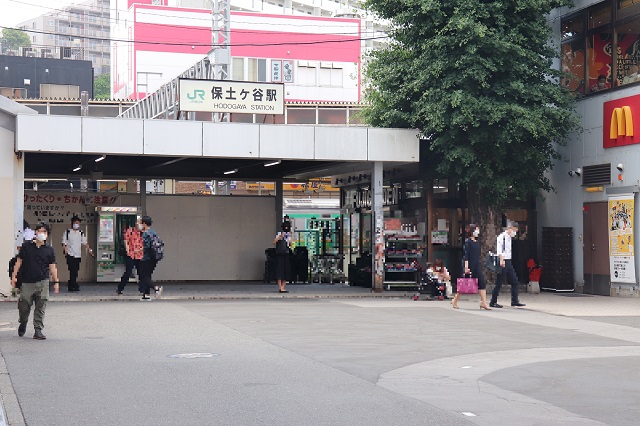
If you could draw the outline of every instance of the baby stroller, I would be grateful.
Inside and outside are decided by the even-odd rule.
[[[427,295],[426,300],[442,300],[447,299],[446,294],[446,288],[445,283],[439,282],[437,277],[432,273],[431,269],[425,269],[416,261],[414,261],[412,266],[418,271],[418,292],[413,296],[413,300],[416,301],[420,300],[421,295]]]

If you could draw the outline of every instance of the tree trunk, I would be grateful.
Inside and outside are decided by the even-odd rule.
[[[481,261],[483,265],[484,276],[487,283],[495,282],[495,273],[490,271],[484,267],[484,260],[489,251],[496,253],[496,247],[497,237],[502,231],[502,214],[499,208],[491,206],[485,202],[479,189],[473,185],[469,185],[467,194],[469,215],[469,223],[476,224],[480,230],[480,235],[478,239],[481,249]]]

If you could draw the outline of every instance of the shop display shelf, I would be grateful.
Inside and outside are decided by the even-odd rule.
[[[417,282],[413,281],[385,281],[382,283],[386,286],[386,290],[390,290],[395,287],[396,288],[401,288],[405,290],[414,290],[418,288],[418,286]]]

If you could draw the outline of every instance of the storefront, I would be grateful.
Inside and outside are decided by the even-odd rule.
[[[385,170],[383,206],[385,245],[385,289],[390,290],[411,288],[415,286],[418,269],[441,259],[454,278],[461,275],[463,247],[466,238],[465,230],[470,222],[464,186],[443,179],[425,180],[419,178],[419,167],[411,166],[404,169]],[[332,181],[334,186],[342,186],[341,209],[345,212],[344,231],[345,262],[348,266],[350,282],[355,285],[371,286],[372,242],[371,197],[368,173],[334,176]],[[503,223],[508,219],[519,222],[518,238],[514,242],[514,250],[517,257],[516,272],[521,282],[528,282],[527,260],[532,257],[536,262],[535,249],[536,245],[535,200],[527,202],[511,202],[503,212]]]
[[[637,235],[634,223],[637,218],[635,207],[640,179],[640,170],[635,166],[640,159],[640,104],[638,70],[640,63],[640,3],[630,0],[581,2],[579,9],[559,8],[549,18],[561,50],[561,69],[571,74],[561,82],[576,93],[577,110],[581,117],[581,129],[568,138],[566,147],[559,147],[565,161],[558,161],[549,175],[556,192],[548,194],[539,202],[538,221],[541,229],[551,227],[565,227],[572,231],[571,249],[574,259],[573,280],[577,291],[593,294],[640,297],[637,277],[638,263],[633,246]],[[540,242],[539,251],[544,252],[544,241]]]

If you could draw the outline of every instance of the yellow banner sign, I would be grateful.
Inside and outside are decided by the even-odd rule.
[[[634,209],[634,199],[632,196],[609,198],[609,214],[610,256],[634,256],[634,238],[633,231]]]
[[[336,188],[322,181],[311,181],[307,183],[289,183],[283,184],[283,191],[297,191],[318,192],[322,192],[326,191],[331,192],[339,191],[339,188]],[[275,184],[271,182],[263,182],[259,183],[255,182],[256,183],[247,183],[245,189],[255,191],[259,189],[269,191],[275,191]]]

